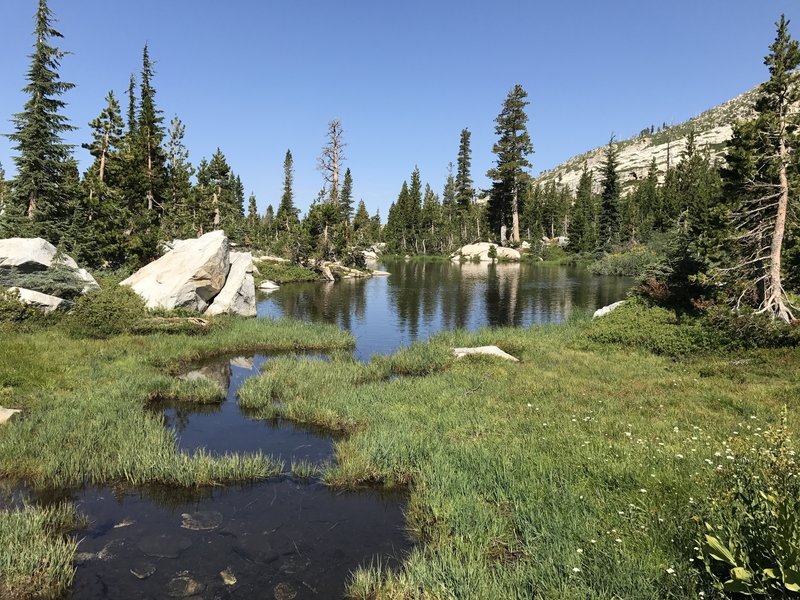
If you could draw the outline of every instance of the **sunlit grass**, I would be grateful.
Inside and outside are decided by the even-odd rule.
[[[796,349],[686,358],[680,361],[587,339],[592,324],[579,318],[564,326],[448,333],[363,366],[352,361],[275,360],[260,377],[247,381],[241,391],[242,402],[267,414],[351,432],[336,445],[337,463],[324,471],[325,481],[336,486],[357,486],[367,482],[410,486],[408,529],[419,543],[396,574],[370,568],[356,572],[349,592],[356,598],[695,598],[700,588],[691,562],[695,515],[730,436],[758,436],[786,402],[794,416],[800,383],[800,351]],[[522,359],[516,364],[485,358],[450,358],[450,347],[495,344]]]

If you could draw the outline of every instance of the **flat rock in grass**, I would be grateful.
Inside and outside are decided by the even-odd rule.
[[[256,316],[255,287],[253,273],[253,264],[252,255],[248,252],[230,252],[230,268],[223,288],[205,311],[205,315],[234,314],[249,317]]]
[[[461,358],[468,355],[481,355],[492,356],[514,362],[519,362],[519,359],[505,352],[496,346],[483,346],[477,347],[454,348],[452,352],[456,358]]]
[[[185,308],[203,312],[224,287],[230,266],[228,240],[223,231],[212,231],[196,239],[183,240],[175,244],[174,248],[163,256],[147,265],[119,284],[130,287],[144,299],[148,308]]]
[[[595,311],[592,318],[598,318],[606,315],[615,310],[624,304],[626,300],[622,300],[601,308]]]
[[[188,576],[182,576],[172,579],[167,586],[167,595],[174,598],[185,598],[196,595],[204,591],[206,586],[203,584]]]
[[[193,513],[183,513],[181,528],[197,531],[207,531],[215,529],[221,525],[223,518],[220,512],[213,511],[200,511]]]
[[[0,407],[0,424],[4,424],[7,422],[17,414],[22,412],[20,409],[15,409]]]
[[[138,549],[146,555],[151,557],[160,558],[177,558],[187,549],[193,544],[188,537],[163,534],[154,534],[143,537],[137,545]]]
[[[62,298],[46,294],[33,290],[17,287],[10,287],[9,291],[17,293],[20,302],[38,309],[46,313],[50,313],[58,309],[64,301]]]
[[[135,565],[130,568],[130,572],[138,579],[143,580],[148,578],[153,575],[156,571],[156,567],[151,563],[147,562],[143,562]]]

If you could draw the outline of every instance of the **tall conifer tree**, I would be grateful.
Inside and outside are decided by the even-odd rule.
[[[62,141],[61,134],[74,129],[61,112],[66,103],[59,97],[75,86],[60,79],[58,70],[65,53],[51,44],[51,40],[63,37],[53,26],[54,17],[45,0],[39,0],[35,21],[35,42],[27,77],[28,84],[22,89],[29,97],[21,111],[13,117],[15,131],[7,136],[14,142],[18,155],[13,158],[18,172],[14,181],[12,201],[15,206],[5,212],[9,222],[23,213],[31,225],[25,233],[44,237],[56,244],[60,241],[70,218],[74,198],[69,196],[74,187],[68,184],[72,147]]]
[[[605,161],[602,166],[600,222],[599,227],[599,243],[601,247],[608,250],[614,243],[618,242],[619,232],[619,201],[621,193],[621,185],[619,180],[617,151],[613,134],[607,145],[605,153]]]
[[[463,209],[467,209],[473,200],[475,193],[470,171],[471,165],[471,152],[470,143],[471,133],[468,129],[464,128],[461,132],[457,163],[457,171],[455,181],[455,195],[458,205]]]
[[[496,166],[488,171],[487,176],[493,180],[492,194],[489,207],[494,216],[493,221],[501,223],[501,227],[510,224],[512,241],[520,242],[519,214],[520,210],[519,196],[525,170],[532,166],[526,157],[534,151],[527,128],[528,117],[524,109],[528,104],[526,91],[518,83],[509,93],[497,118],[495,131],[499,138],[493,147],[493,152],[497,155]]]

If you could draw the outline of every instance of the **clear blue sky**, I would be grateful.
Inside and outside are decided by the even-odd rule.
[[[156,65],[157,102],[167,121],[176,114],[186,123],[186,142],[194,165],[220,147],[261,208],[280,199],[283,161],[287,147],[294,155],[297,204],[305,210],[323,184],[315,165],[329,120],[339,118],[343,122],[356,199],[364,198],[371,213],[378,207],[383,217],[415,165],[440,194],[449,162],[455,162],[460,131],[464,126],[472,130],[473,176],[478,186],[489,187],[485,174],[493,161],[494,120],[509,89],[518,82],[529,92],[529,127],[535,149],[533,173],[550,168],[571,156],[604,143],[612,132],[624,138],[653,123],[682,121],[743,92],[767,78],[762,59],[774,37],[774,22],[782,11],[792,19],[791,32],[800,38],[800,4],[795,0],[606,0],[381,1],[255,0],[49,0],[64,38],[58,46],[72,53],[63,60],[61,76],[78,86],[66,95],[67,114],[78,130],[68,136],[84,169],[91,158],[79,145],[89,137],[87,123],[99,113],[109,88],[124,100],[129,74],[140,70],[142,46],[147,42]],[[0,132],[11,132],[10,116],[22,108],[36,0],[2,0],[0,54]],[[13,174],[11,143],[3,137],[0,141],[0,163]]]

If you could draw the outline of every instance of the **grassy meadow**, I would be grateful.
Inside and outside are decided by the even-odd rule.
[[[629,337],[639,347],[602,341],[643,312],[635,306],[593,324],[584,319],[566,325],[444,334],[363,366],[343,357],[332,362],[281,360],[270,362],[262,376],[246,382],[240,393],[242,404],[263,413],[351,432],[337,447],[338,463],[323,475],[332,486],[355,486],[367,482],[409,486],[408,528],[418,543],[399,572],[381,572],[379,565],[355,573],[349,591],[354,598],[505,598],[697,598],[700,591],[712,598],[714,591],[695,567],[697,524],[708,490],[718,487],[735,447],[755,442],[788,404],[790,423],[796,416],[800,385],[800,352],[797,348],[697,355],[678,359],[656,354],[642,346],[672,349],[667,341],[673,333],[682,352],[695,331],[656,322],[649,340],[646,327]],[[451,347],[494,344],[522,359],[520,364],[475,357],[456,360],[448,355]]]
[[[446,333],[362,365],[351,358],[352,336],[334,328],[287,321],[220,319],[206,335],[123,335],[101,340],[75,338],[56,326],[25,329],[4,327],[0,369],[0,405],[24,408],[24,417],[0,429],[0,476],[42,487],[64,487],[84,483],[160,484],[190,486],[264,478],[288,470],[298,477],[321,477],[332,486],[355,487],[366,483],[408,487],[407,527],[417,543],[399,571],[386,571],[377,564],[354,573],[348,592],[357,599],[692,598],[715,593],[692,562],[704,500],[719,481],[737,448],[756,442],[787,405],[790,425],[795,420],[800,389],[800,349],[710,351],[709,340],[694,329],[633,304],[593,323],[583,316],[563,325]],[[320,473],[310,464],[283,465],[264,455],[215,457],[177,452],[174,437],[144,405],[156,398],[173,398],[207,402],[218,400],[221,391],[210,384],[177,381],[173,376],[191,362],[215,355],[270,350],[335,350],[330,361],[290,357],[270,361],[261,376],[248,380],[240,391],[240,404],[266,418],[277,416],[348,433],[336,446],[338,462]],[[74,542],[64,533],[77,517],[66,506],[47,513],[29,506],[21,511],[0,511],[0,539],[7,550],[0,564],[0,597],[55,597],[69,585]],[[513,364],[485,357],[452,358],[450,347],[495,344],[522,360]]]

